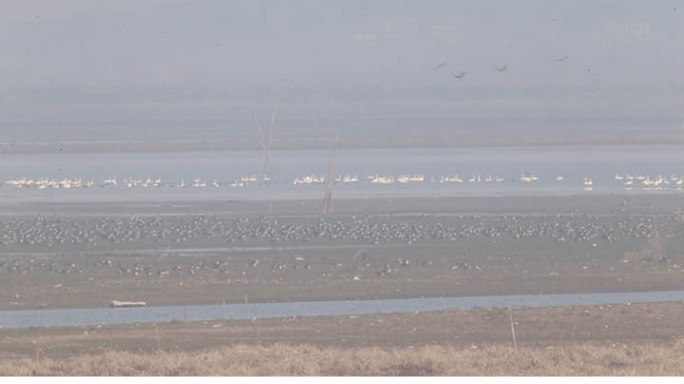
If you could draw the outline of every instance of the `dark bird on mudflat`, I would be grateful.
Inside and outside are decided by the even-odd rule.
[[[456,79],[463,79],[465,77],[466,73],[466,72],[463,71],[457,74],[452,73],[452,76]]]
[[[567,56],[565,56],[555,59],[556,62],[563,62],[565,61],[570,57],[566,55]]]
[[[504,65],[500,67],[496,67],[496,69],[497,71],[502,73],[507,71],[508,66],[506,65],[508,64],[504,64]]]

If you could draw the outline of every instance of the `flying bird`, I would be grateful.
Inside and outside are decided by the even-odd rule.
[[[500,67],[496,67],[496,70],[501,73],[506,72],[508,67],[507,64],[504,64],[504,65]]]
[[[434,70],[439,70],[445,67],[447,64],[448,63],[445,62],[441,63],[434,67]]]
[[[467,73],[463,71],[457,74],[452,73],[452,75],[455,79],[459,79],[459,80],[464,78],[466,74]]]
[[[556,62],[563,62],[565,61],[570,57],[566,55],[567,56],[565,56],[555,59]]]

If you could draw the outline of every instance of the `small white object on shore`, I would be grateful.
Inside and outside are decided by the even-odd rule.
[[[139,307],[145,307],[146,303],[142,301],[131,302],[127,301],[122,301],[112,300],[110,303],[110,307],[113,308],[118,308]]]

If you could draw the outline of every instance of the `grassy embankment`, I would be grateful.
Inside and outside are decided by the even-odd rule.
[[[513,345],[509,310],[476,309],[407,314],[394,314],[276,319],[234,320],[105,326],[13,329],[0,330],[0,375],[439,375],[684,375],[684,328],[681,324],[684,303],[663,303],[545,308],[516,308],[512,310],[517,346]]]

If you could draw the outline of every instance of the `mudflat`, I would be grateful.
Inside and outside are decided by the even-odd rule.
[[[126,204],[30,204],[23,206],[6,205],[0,221],[3,232],[0,259],[0,309],[80,307],[106,307],[111,300],[143,301],[150,305],[186,305],[242,302],[246,295],[252,301],[275,301],[429,297],[502,294],[571,293],[666,290],[681,289],[684,240],[683,195],[613,195],[577,196],[398,198],[351,199],[335,201],[335,214],[322,216],[320,201],[213,201],[166,203],[143,202]]]
[[[334,211],[332,215],[397,214],[566,214],[675,214],[684,212],[684,193],[665,193],[646,194],[603,194],[514,196],[504,195],[472,196],[400,197],[377,197],[334,199]],[[223,215],[246,216],[322,216],[323,204],[321,200],[286,199],[258,200],[207,199],[198,201],[189,200],[156,202],[152,200],[124,202],[53,202],[1,203],[0,217],[5,216],[40,215],[81,216],[104,215]]]

